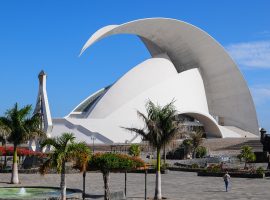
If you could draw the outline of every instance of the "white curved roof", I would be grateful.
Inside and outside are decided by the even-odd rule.
[[[184,22],[173,19],[161,18],[153,18],[149,19],[143,19],[134,21],[120,25],[113,25],[107,26],[99,30],[94,34],[90,38],[84,46],[81,53],[94,43],[103,38],[115,34],[134,34],[140,37],[153,57],[162,53],[166,53],[176,69],[178,73],[194,68],[198,68],[203,79],[208,105],[209,113],[214,116],[218,116],[223,118],[224,125],[229,126],[234,126],[250,132],[258,134],[258,125],[256,113],[253,101],[246,83],[239,70],[234,62],[221,45],[205,32],[194,26]]]

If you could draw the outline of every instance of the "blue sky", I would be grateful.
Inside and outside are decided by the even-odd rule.
[[[151,17],[164,17],[173,18],[185,21],[199,27],[207,32],[225,47],[238,64],[246,80],[254,98],[260,126],[265,127],[270,130],[270,14],[270,1],[266,0],[254,1],[247,0],[205,1],[173,1],[143,0],[129,1],[125,0],[109,1],[96,0],[86,1],[81,0],[65,1],[38,1],[34,0],[22,1],[2,0],[0,6],[0,116],[4,113],[6,109],[12,107],[14,103],[18,102],[22,105],[35,103],[38,87],[37,75],[42,68],[48,73],[47,89],[53,117],[60,117],[69,113],[79,102],[98,89],[110,84],[134,66],[150,56],[139,40],[134,36],[125,35],[109,37],[92,46],[86,53],[78,57],[80,50],[91,34],[101,27],[112,24],[119,24],[137,19]]]

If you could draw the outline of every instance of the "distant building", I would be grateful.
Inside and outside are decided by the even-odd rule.
[[[116,34],[133,34],[139,37],[153,57],[146,60],[134,67],[113,84],[101,89],[88,97],[83,101],[66,117],[53,120],[52,136],[56,136],[64,132],[73,132],[79,140],[92,144],[92,142],[105,144],[120,143],[132,143],[141,141],[140,137],[121,128],[122,127],[143,127],[142,120],[137,117],[137,109],[145,113],[145,104],[148,99],[161,105],[165,105],[174,99],[178,112],[193,119],[192,125],[202,124],[207,137],[223,138],[234,137],[257,137],[259,131],[256,113],[253,101],[246,83],[236,64],[220,44],[204,31],[190,24],[174,19],[156,18],[138,20],[119,25],[112,25],[104,27],[92,35],[83,48],[82,53],[94,43],[108,36]]]

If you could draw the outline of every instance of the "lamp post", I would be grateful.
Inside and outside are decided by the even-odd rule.
[[[93,154],[94,152],[94,141],[97,139],[93,136],[91,136],[91,139],[93,143],[93,148],[92,146],[93,150]]]
[[[86,170],[84,170],[83,175],[83,191],[82,196],[83,200],[85,200],[85,182],[86,174]]]
[[[127,195],[127,171],[125,171],[125,192],[124,190],[125,194],[125,198]]]
[[[144,199],[147,200],[147,168],[145,168],[145,195]]]
[[[263,145],[263,152],[266,152],[268,160],[268,164],[267,169],[270,169],[270,154],[269,156],[270,150],[270,136],[264,128],[261,128],[260,130],[261,136],[260,141]]]

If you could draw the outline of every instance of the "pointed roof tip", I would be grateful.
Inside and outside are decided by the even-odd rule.
[[[81,57],[81,56],[84,52],[85,51],[85,47],[83,47],[80,52],[79,56],[77,57]]]
[[[45,70],[41,70],[39,74],[39,76],[42,76],[47,74],[43,71]]]

